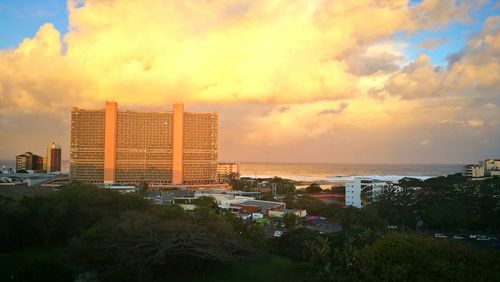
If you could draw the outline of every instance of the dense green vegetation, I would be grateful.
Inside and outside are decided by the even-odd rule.
[[[435,281],[496,281],[500,268],[500,253],[484,244],[479,247],[468,242],[434,238],[428,235],[438,231],[456,232],[499,233],[500,178],[481,181],[470,181],[458,175],[427,180],[403,179],[400,190],[390,189],[382,193],[377,201],[361,209],[326,205],[307,193],[290,192],[283,198],[289,208],[299,208],[341,224],[343,231],[331,234],[323,234],[301,226],[297,217],[290,214],[281,219],[287,230],[280,238],[272,238],[273,230],[267,230],[257,223],[246,222],[219,208],[211,197],[201,197],[192,202],[198,207],[193,211],[186,211],[177,205],[154,205],[135,194],[122,194],[88,185],[72,183],[56,191],[30,197],[14,198],[0,196],[0,281],[72,281],[78,275],[102,281]]]
[[[441,231],[458,231],[462,230],[492,233],[500,233],[500,185],[500,177],[495,177],[490,179],[478,181],[472,181],[458,174],[443,177],[431,178],[424,181],[408,178],[400,182],[402,188],[400,192],[395,189],[388,189],[381,194],[377,202],[373,204],[383,219],[390,225],[396,225],[406,230],[414,230],[420,228]]]
[[[276,194],[287,194],[291,192],[295,191],[295,186],[294,182],[290,180],[277,177],[271,178],[246,179],[231,179],[230,183],[233,189],[243,191],[254,191],[258,188],[272,188],[274,184],[276,188]]]
[[[0,280],[27,281],[70,281],[76,274],[87,273],[98,277],[104,281],[152,281],[174,274],[193,272],[197,273],[209,271],[217,267],[265,257],[265,236],[261,227],[253,223],[246,223],[229,213],[223,213],[216,209],[212,198],[204,197],[197,200],[198,208],[191,212],[186,212],[177,205],[154,205],[135,194],[123,194],[89,185],[73,183],[57,191],[43,196],[27,197],[17,200],[0,196],[0,265],[9,262],[17,262],[14,267],[4,268],[0,274]],[[23,257],[41,258],[28,260],[18,259]]]

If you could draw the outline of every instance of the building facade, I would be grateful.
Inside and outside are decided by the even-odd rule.
[[[356,177],[353,182],[346,183],[345,190],[345,206],[352,206],[357,208],[361,208],[367,204],[371,202],[376,201],[379,194],[385,189],[394,185],[392,183],[370,178]]]
[[[183,104],[174,104],[172,112],[151,112],[124,110],[118,110],[117,102],[106,102],[105,109],[99,110],[72,109],[70,163],[70,178],[87,183],[100,184],[138,184],[144,181],[153,186],[217,184],[218,113],[194,113],[184,112]]]
[[[42,171],[44,166],[44,162],[43,158],[37,155],[30,152],[26,152],[26,153],[19,155],[16,156],[16,171],[25,170]]]
[[[218,163],[217,169],[218,179],[220,183],[229,183],[231,179],[239,179],[240,175],[239,168],[239,164],[237,163],[222,162]]]
[[[464,175],[467,177],[475,178],[484,177],[485,175],[485,171],[483,166],[481,165],[474,165],[470,164],[472,165],[466,165],[464,168]]]
[[[470,164],[465,166],[464,169],[464,176],[471,178],[479,178],[496,176],[500,176],[500,159],[487,159],[477,164]]]
[[[47,154],[45,160],[45,166],[47,173],[61,171],[61,149],[60,145],[54,142],[53,142],[47,146]]]

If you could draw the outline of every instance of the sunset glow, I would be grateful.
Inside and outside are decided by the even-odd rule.
[[[186,111],[218,111],[220,119],[219,159],[239,161],[414,163],[463,163],[500,155],[500,6],[494,1],[397,0],[385,1],[286,1],[164,1],[70,0],[62,11],[38,5],[41,12],[33,15],[19,15],[23,5],[0,2],[0,24],[4,30],[0,34],[0,159],[10,159],[13,153],[39,147],[32,140],[40,138],[40,152],[48,142],[57,141],[63,146],[63,159],[68,159],[70,111],[72,106],[100,108],[105,100],[119,101],[121,108],[169,110],[172,103],[185,103]],[[11,39],[18,22],[29,24],[33,31],[22,34],[22,42]],[[31,24],[33,17],[44,23]],[[63,21],[67,26],[54,25]]]

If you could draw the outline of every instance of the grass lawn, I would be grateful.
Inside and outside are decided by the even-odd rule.
[[[243,263],[214,270],[204,275],[200,275],[197,277],[187,277],[181,280],[188,282],[208,281],[211,282],[235,282],[268,281],[279,282],[304,281],[307,276],[308,269],[308,265],[304,263],[295,263],[284,257],[276,256],[272,256],[265,260],[257,262],[251,262]]]
[[[180,274],[161,278],[156,281],[173,281],[196,282],[206,281],[211,282],[246,282],[265,281],[282,282],[304,281],[307,276],[308,269],[308,265],[304,263],[296,263],[291,261],[287,258],[278,256],[271,256],[270,258],[255,262],[245,262],[234,265],[221,266],[207,273],[202,274],[198,273],[194,273],[186,275]],[[12,281],[12,277],[28,268],[33,269],[33,265],[37,265],[34,273],[39,273],[38,278],[48,278],[55,274],[59,274],[60,269],[47,268],[45,265],[39,266],[40,262],[62,265],[67,262],[65,258],[65,252],[64,248],[53,248],[49,249],[41,248],[27,248],[16,252],[0,253],[0,281]],[[38,279],[31,274],[27,279],[23,278],[15,281],[37,281]],[[65,275],[64,279],[60,277],[54,277],[53,281],[68,281]]]
[[[60,263],[64,263],[64,248],[44,248],[38,247],[36,248],[28,248],[20,250],[13,252],[4,252],[0,253],[0,281],[10,281],[11,277],[19,272],[28,266],[38,263],[42,262],[49,263],[53,262]]]

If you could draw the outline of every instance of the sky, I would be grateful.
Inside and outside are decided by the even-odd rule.
[[[500,158],[500,5],[498,1],[438,0],[409,1],[395,0],[307,0],[217,0],[197,1],[163,0],[122,1],[114,0],[24,1],[0,0],[0,159],[14,159],[15,155],[28,151],[44,155],[46,145],[54,141],[61,143],[64,159],[69,159],[70,110],[73,105],[82,108],[103,108],[105,100],[116,100],[120,109],[171,110],[171,103],[184,103],[187,111],[219,111],[219,160],[230,161],[339,163],[472,163],[487,158]]]

